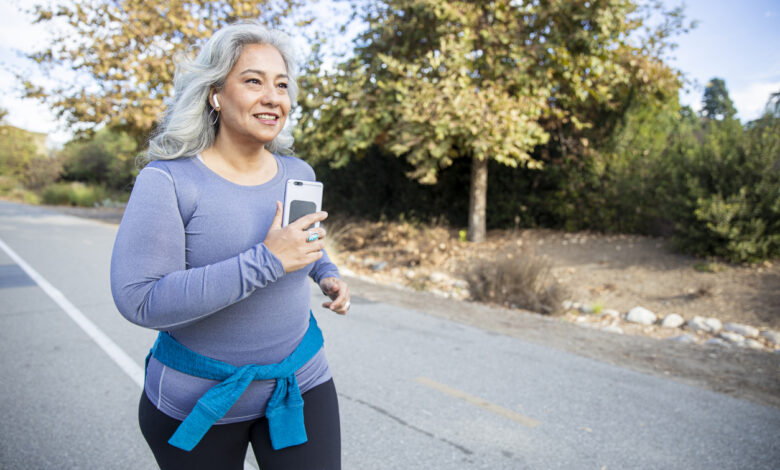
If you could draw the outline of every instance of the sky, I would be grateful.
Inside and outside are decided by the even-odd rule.
[[[679,47],[671,53],[670,65],[682,71],[688,82],[681,93],[681,101],[697,110],[701,107],[701,99],[705,85],[713,76],[725,80],[740,119],[745,122],[759,117],[771,92],[780,91],[780,0],[686,0],[686,17],[697,21],[699,25],[687,34],[676,38]],[[35,3],[30,0],[0,0],[0,106],[9,112],[6,119],[10,124],[32,131],[49,133],[49,146],[60,146],[72,135],[48,108],[36,101],[21,98],[20,88],[14,72],[20,73],[24,76],[41,77],[35,65],[23,57],[24,53],[32,52],[43,47],[49,37],[45,28],[39,25],[32,25],[29,17],[20,11],[20,7]],[[678,5],[680,0],[664,0],[670,5]]]

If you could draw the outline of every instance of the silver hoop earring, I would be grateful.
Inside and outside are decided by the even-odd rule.
[[[211,121],[212,126],[215,126],[217,123],[219,119],[219,111],[218,113],[217,111],[216,116],[214,116],[212,122]],[[213,108],[212,108],[209,114],[209,117],[211,120],[212,116],[216,110]]]

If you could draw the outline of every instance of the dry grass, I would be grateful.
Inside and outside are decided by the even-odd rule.
[[[534,256],[531,252],[503,251],[486,258],[475,259],[462,274],[468,283],[472,300],[499,304],[513,308],[519,308],[547,314],[561,313],[562,303],[567,297],[568,291],[552,277],[550,264],[546,259]]]
[[[547,259],[534,256],[529,249],[523,247],[514,234],[499,236],[497,240],[476,244],[459,241],[457,230],[436,225],[428,226],[407,222],[368,222],[328,220],[327,250],[332,259],[358,273],[391,282],[399,282],[417,290],[433,290],[457,297],[550,314],[558,313],[568,292],[551,274],[551,266]],[[378,263],[387,264],[380,269],[373,268]],[[463,280],[468,284],[468,289],[462,288]]]
[[[422,266],[436,266],[443,265],[449,259],[459,253],[459,242],[448,229],[438,226],[423,226],[408,222],[393,222],[329,221],[327,228],[331,246],[341,255],[341,259],[352,254],[364,259],[369,258],[386,261],[390,267],[415,268]]]

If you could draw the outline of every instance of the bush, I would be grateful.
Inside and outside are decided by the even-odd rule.
[[[568,293],[564,287],[550,276],[550,264],[545,260],[527,253],[519,255],[511,252],[502,252],[489,259],[480,259],[468,264],[469,266],[462,274],[468,283],[471,296],[476,301],[496,303],[514,308],[521,308],[547,314],[560,313],[562,304]]]
[[[9,200],[22,202],[30,204],[39,204],[40,200],[37,194],[25,188],[24,185],[15,178],[10,176],[0,175],[0,198],[10,199]]]
[[[60,205],[67,205],[87,207],[93,207],[108,198],[107,191],[101,186],[89,185],[79,182],[72,182],[70,183],[58,183],[47,186],[42,191],[42,199],[45,204]]]
[[[674,240],[680,249],[699,256],[715,255],[733,262],[751,262],[780,256],[780,142],[780,120],[768,116],[744,130],[737,121],[705,122],[695,139],[688,137],[689,142],[678,145],[677,159],[667,168],[665,208],[675,225]]]
[[[40,157],[32,159],[27,163],[22,179],[25,187],[32,190],[38,190],[57,181],[62,173],[63,165],[61,158]]]
[[[325,162],[315,163],[314,168],[318,179],[324,183],[323,208],[341,216],[374,221],[387,219],[392,220],[446,221],[455,225],[467,224],[468,198],[468,188],[470,165],[467,159],[456,159],[452,166],[442,171],[438,183],[434,185],[425,185],[408,178],[407,174],[414,169],[404,159],[383,153],[371,147],[362,158],[356,158],[340,168],[332,168]]]
[[[20,182],[16,179],[10,176],[0,174],[0,196],[6,196],[12,191],[17,188],[22,186]]]
[[[69,181],[79,181],[103,186],[112,190],[128,190],[138,172],[135,165],[135,158],[138,153],[137,142],[125,132],[109,128],[104,128],[92,134],[88,134],[68,142],[60,152],[58,158],[62,160],[64,166],[62,179]]]

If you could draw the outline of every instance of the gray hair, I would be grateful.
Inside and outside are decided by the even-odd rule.
[[[214,123],[213,109],[208,100],[210,89],[222,90],[226,77],[237,61],[244,47],[251,44],[267,44],[273,46],[281,53],[289,75],[288,94],[293,108],[299,91],[297,86],[298,61],[294,46],[289,36],[281,31],[269,29],[256,22],[244,22],[229,25],[217,31],[205,44],[194,60],[182,60],[175,69],[173,102],[166,109],[161,123],[149,142],[147,160],[165,160],[197,155],[214,143],[218,125]],[[286,124],[281,132],[265,147],[271,152],[292,155],[293,134]]]

